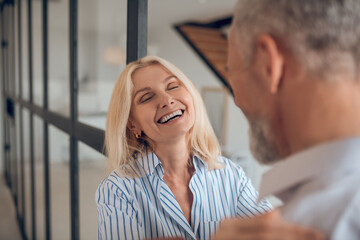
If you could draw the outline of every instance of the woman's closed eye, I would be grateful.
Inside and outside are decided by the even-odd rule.
[[[172,82],[174,83],[169,83],[167,89],[170,90],[178,88],[180,84],[176,82]]]
[[[153,95],[154,94],[148,93],[144,94],[139,100],[140,103],[145,103],[152,99]]]

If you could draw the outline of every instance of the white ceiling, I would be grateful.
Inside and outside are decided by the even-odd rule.
[[[207,21],[230,15],[235,4],[237,0],[149,0],[148,5],[148,15],[149,27],[162,25],[167,24],[172,24],[190,20],[203,21]]]
[[[187,21],[209,21],[231,15],[234,6],[237,0],[148,0],[148,29],[159,28],[166,26],[170,26],[176,23]],[[83,29],[90,29],[94,28],[94,21],[96,21],[97,31],[111,31],[120,30],[125,31],[126,27],[127,0],[79,0],[79,27]],[[67,5],[68,0],[60,0],[52,4],[56,5],[63,4]],[[58,17],[63,18],[63,16]]]

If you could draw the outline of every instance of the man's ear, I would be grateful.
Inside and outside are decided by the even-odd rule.
[[[267,34],[263,34],[258,37],[256,46],[257,48],[257,54],[259,54],[263,62],[265,69],[265,76],[268,80],[268,84],[270,92],[274,94],[278,91],[280,86],[283,75],[284,65],[284,58],[283,53],[279,47],[275,39],[271,36]]]

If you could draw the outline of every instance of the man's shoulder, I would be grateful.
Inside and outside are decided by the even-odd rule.
[[[336,233],[338,227],[343,234],[343,229],[351,226],[347,225],[352,218],[360,216],[360,188],[356,187],[356,182],[360,182],[360,175],[352,172],[347,175],[326,175],[320,178],[310,180],[295,187],[293,192],[287,192],[292,195],[282,208],[282,211],[285,218],[290,221],[317,228],[324,232],[327,236],[331,236]],[[351,238],[341,238],[344,239],[353,239]]]
[[[332,234],[331,239],[347,239],[352,240],[359,239],[360,235],[360,223],[359,219],[360,213],[360,190],[357,190],[353,197],[342,213],[337,224],[336,225]]]

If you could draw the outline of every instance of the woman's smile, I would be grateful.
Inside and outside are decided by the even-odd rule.
[[[178,110],[172,112],[168,114],[166,114],[160,118],[157,122],[160,124],[166,124],[182,117],[185,110],[178,109]]]

